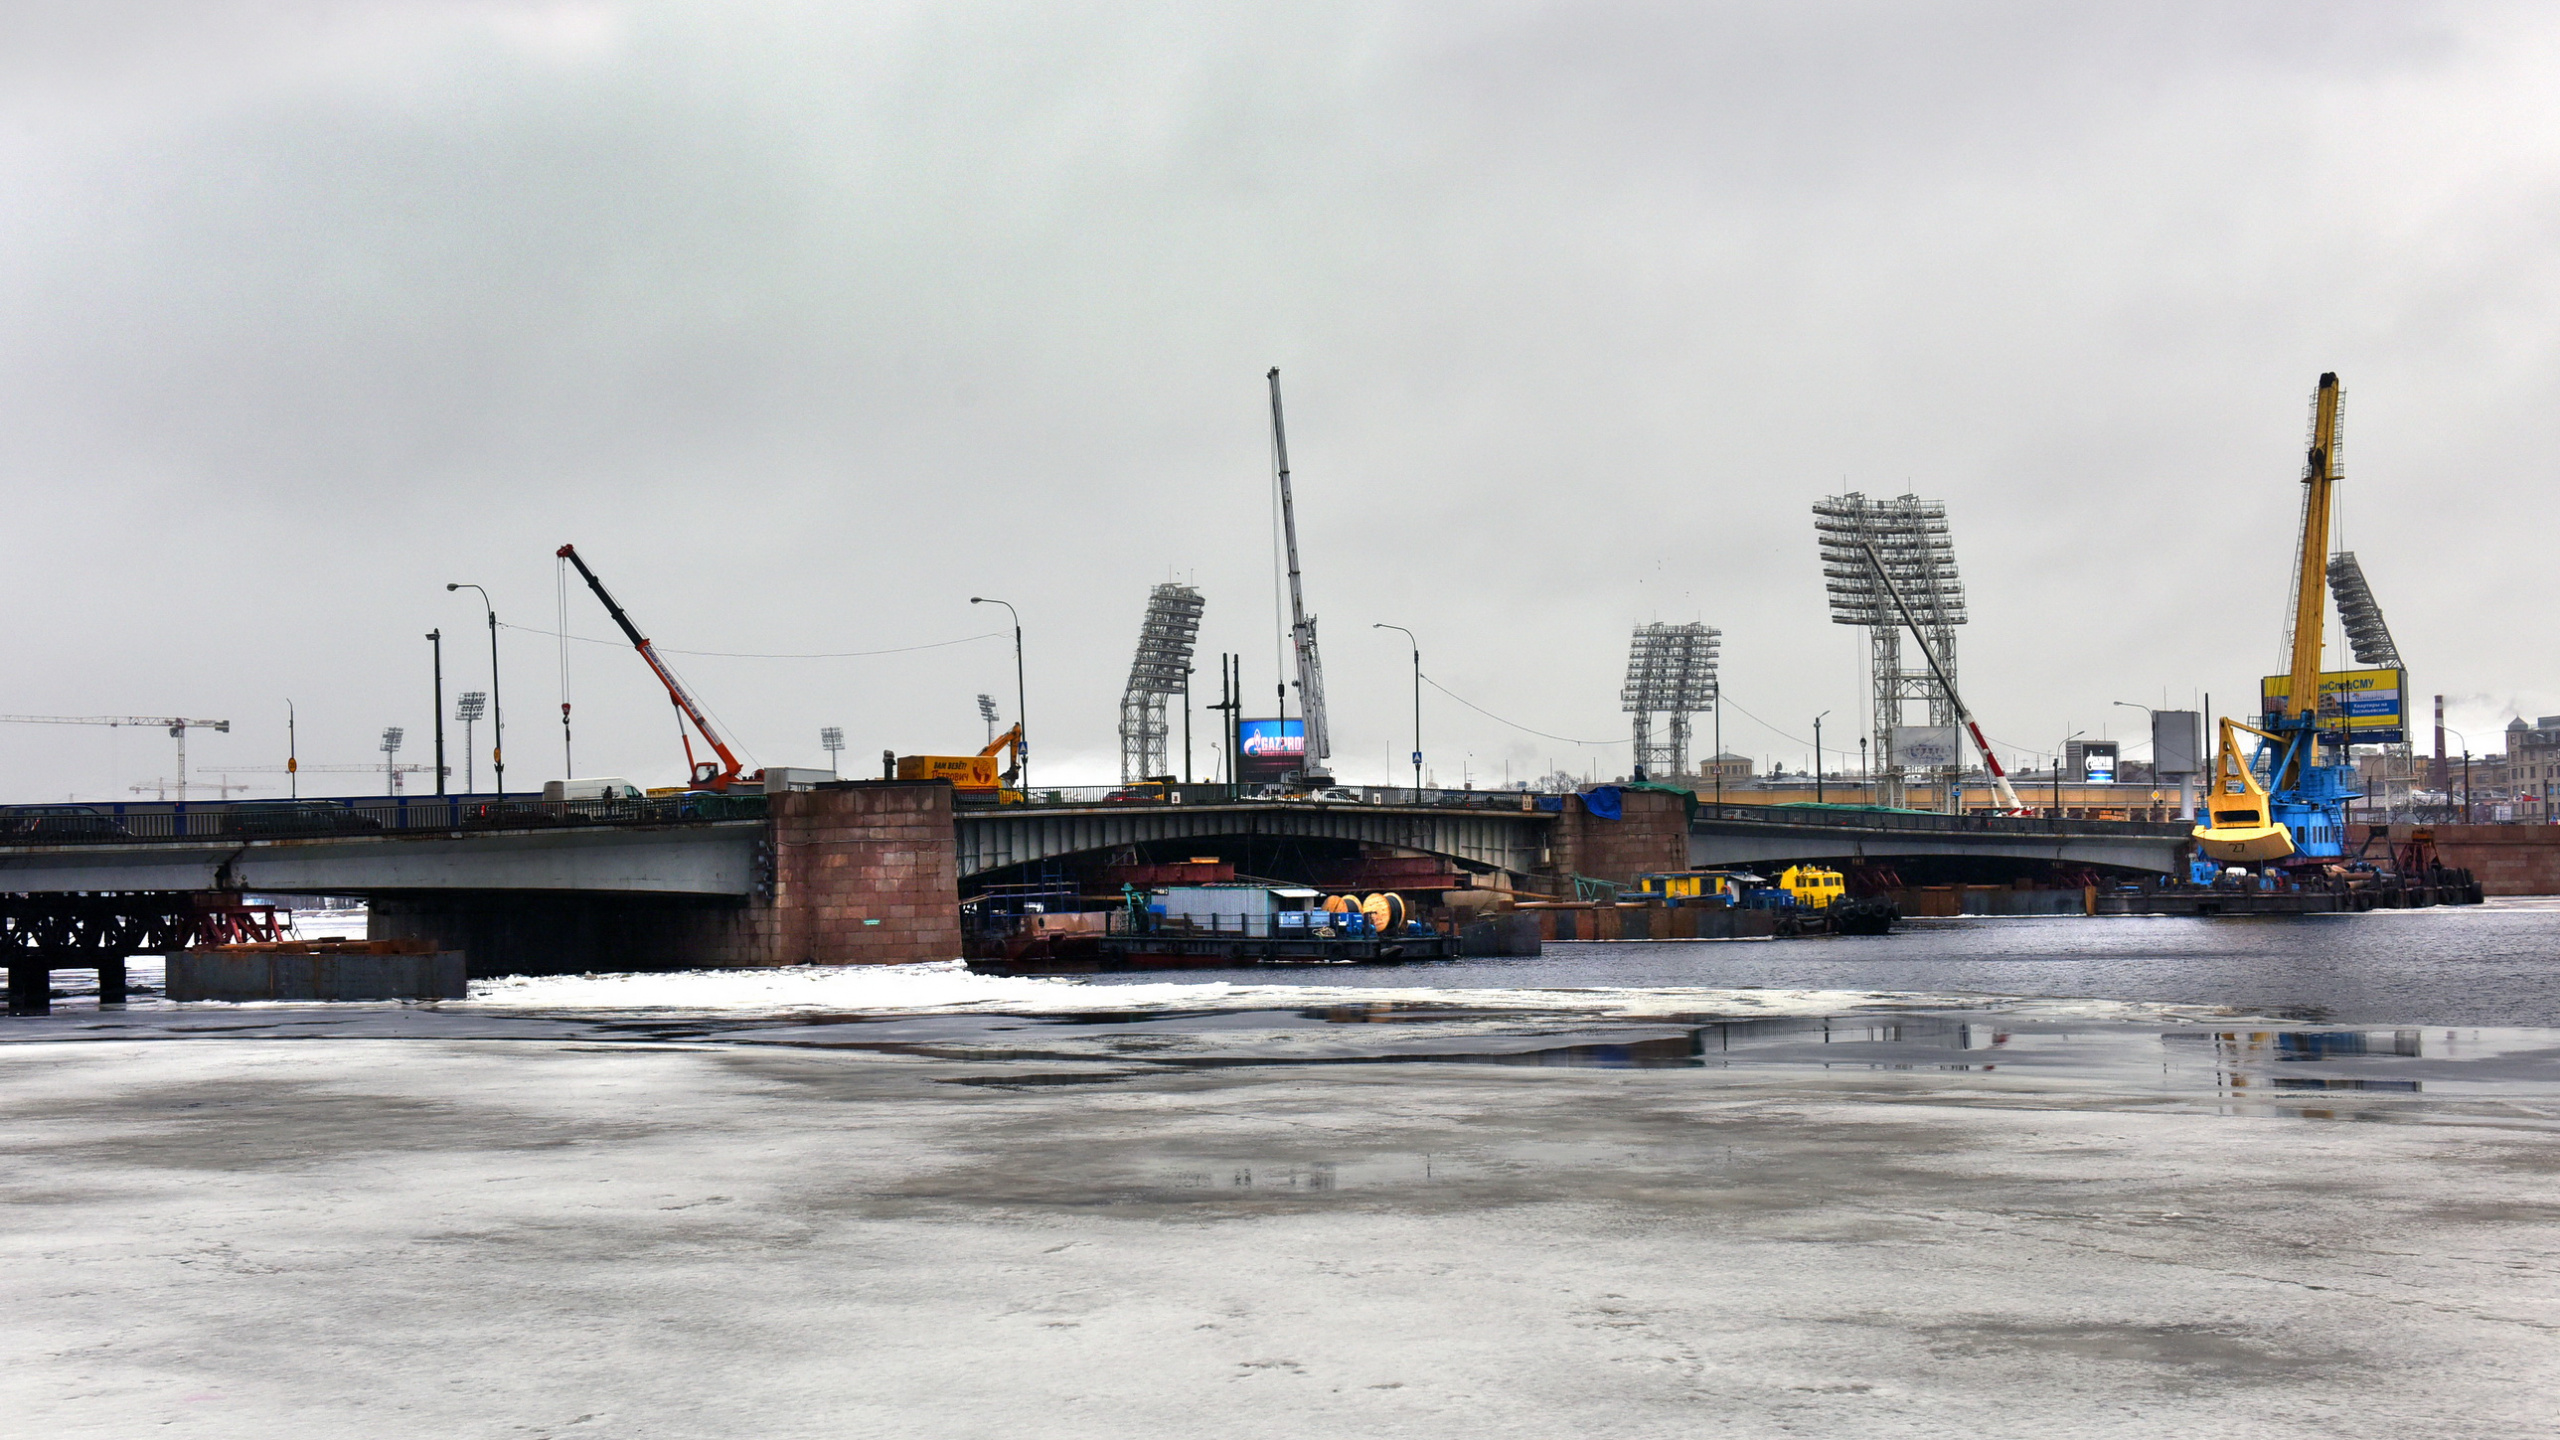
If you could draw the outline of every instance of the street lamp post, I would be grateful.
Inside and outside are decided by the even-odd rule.
[[[1816,781],[1816,804],[1823,803],[1825,798],[1823,768],[1822,722],[1830,711],[1826,710],[1815,717],[1813,722],[1814,736],[1814,777]]]
[[[1023,634],[1018,612],[1010,602],[989,597],[970,597],[973,605],[989,603],[1004,605],[1013,621],[1013,635],[1017,664],[1017,724],[1021,733],[1016,742],[1017,782],[1027,799],[1030,789],[1028,762],[1027,697],[1023,652]]]
[[[1412,651],[1414,740],[1411,758],[1414,772],[1414,786],[1418,803],[1423,785],[1423,751],[1421,733],[1421,673],[1419,667],[1418,640],[1410,630],[1403,626],[1379,623],[1372,628],[1394,629],[1407,635]]]
[[[430,641],[434,659],[434,699],[436,766],[436,792],[440,797],[447,793],[446,777],[447,773],[441,675],[441,638],[440,629],[429,631],[425,637]]]
[[[465,588],[474,589],[483,601],[489,629],[492,673],[490,700],[493,729],[493,768],[496,793],[502,797],[505,792],[503,774],[503,713],[499,679],[498,652],[498,623],[495,618],[494,609],[484,588],[476,584],[448,583],[448,592]]]

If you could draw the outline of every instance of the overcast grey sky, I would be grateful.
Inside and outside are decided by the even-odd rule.
[[[477,581],[512,624],[555,628],[555,548],[573,540],[661,645],[700,652],[862,652],[987,634],[986,593],[1022,607],[1042,779],[1116,779],[1115,706],[1147,586],[1183,577],[1207,592],[1203,650],[1240,649],[1262,694],[1275,663],[1265,368],[1284,369],[1312,605],[1321,616],[1342,774],[1385,780],[1410,743],[1405,624],[1448,689],[1536,730],[1615,740],[1628,624],[1701,618],[1725,629],[1728,749],[1800,764],[1813,713],[1853,746],[1864,706],[1862,633],[1827,624],[1807,504],[1844,486],[1946,500],[1975,617],[1961,639],[1967,696],[2004,749],[2046,749],[2071,729],[2141,732],[2111,701],[2237,701],[2276,659],[2309,391],[2324,368],[2348,386],[2342,544],[2359,551],[2423,693],[2445,691],[2478,751],[2511,713],[2560,712],[2545,611],[2560,262],[2560,8],[2485,4],[925,5],[28,1],[0,8],[0,474],[12,521],[7,713],[229,717],[191,751],[198,769],[280,763],[290,696],[306,763],[365,763],[390,723],[428,758],[427,629],[447,632],[448,692],[486,684]],[[841,724],[857,774],[880,752],[975,748],[977,691],[1012,701],[1010,650],[985,640],[863,660],[678,659],[758,762],[823,764],[817,729]],[[627,649],[572,646],[580,771],[670,783],[682,764],[667,705]],[[170,768],[158,734],[0,725],[0,796],[109,798]],[[1530,736],[1430,693],[1424,739],[1441,780],[1625,767],[1625,751]],[[560,774],[555,642],[504,634],[513,780]],[[571,594],[571,631],[613,633],[590,596]]]

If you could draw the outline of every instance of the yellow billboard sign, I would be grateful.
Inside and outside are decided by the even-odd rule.
[[[2398,744],[2407,735],[2405,669],[2364,669],[2321,673],[2319,685],[2320,731],[2356,744]],[[2275,728],[2290,715],[2290,676],[2278,675],[2263,677],[2261,715],[2268,728]]]

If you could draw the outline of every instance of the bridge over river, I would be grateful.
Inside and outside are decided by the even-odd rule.
[[[59,897],[135,895],[164,915],[170,895],[314,894],[367,897],[377,938],[416,938],[470,953],[474,973],[941,959],[958,953],[958,898],[984,885],[1133,859],[1152,862],[1219,852],[1265,875],[1330,857],[1429,856],[1472,884],[1568,893],[1576,876],[1624,882],[1653,871],[1817,861],[1848,865],[2035,866],[2168,874],[2177,866],[2187,827],[2177,824],[1937,815],[1833,808],[1694,804],[1675,792],[1630,788],[1595,797],[1378,789],[1344,800],[1237,801],[1220,787],[1184,787],[1177,802],[1108,805],[1080,795],[1043,791],[1044,804],[955,810],[947,786],[864,780],[774,796],[548,804],[514,796],[386,797],[296,802],[19,807],[0,813],[0,940],[14,969],[67,964],[134,931],[78,933]]]

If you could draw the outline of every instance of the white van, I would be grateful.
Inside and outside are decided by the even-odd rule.
[[[644,798],[642,791],[628,780],[617,777],[594,777],[548,781],[543,786],[543,799],[547,802],[595,800],[639,800]]]

